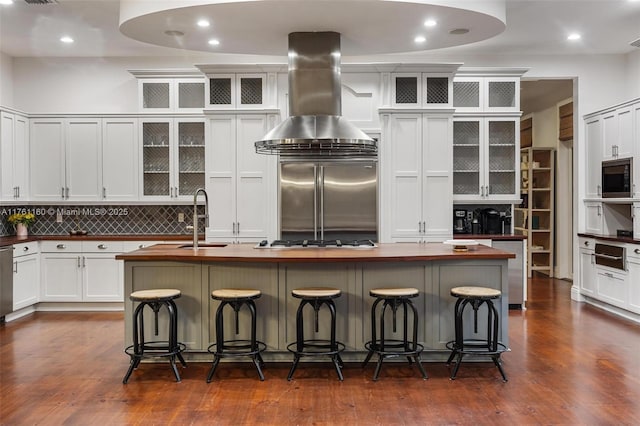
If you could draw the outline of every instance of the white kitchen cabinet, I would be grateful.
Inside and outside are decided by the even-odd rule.
[[[516,183],[518,179],[518,158],[516,154],[519,150],[519,120],[515,118],[499,117],[458,117],[453,120],[453,200],[457,202],[497,202],[510,203],[519,200]]]
[[[627,262],[629,281],[629,309],[636,313],[640,314],[640,246],[637,245],[627,244]]]
[[[41,300],[51,302],[97,301],[122,302],[124,285],[123,268],[122,262],[115,261],[115,255],[122,252],[123,246],[121,242],[79,241],[43,241],[42,246],[42,271],[41,275],[42,289]]]
[[[433,73],[407,72],[405,73],[392,73],[391,76],[391,105],[395,108],[445,107],[450,107],[451,103],[452,83],[451,74],[447,73],[443,74]]]
[[[585,198],[597,198],[601,197],[601,167],[603,148],[602,119],[599,114],[585,118],[585,129],[586,133],[585,138],[585,178],[586,182],[585,193]]]
[[[28,198],[28,187],[27,182],[29,166],[28,155],[29,131],[29,126],[28,119],[21,115],[3,111],[0,114],[0,200],[6,201],[23,200]]]
[[[630,157],[634,155],[635,151],[633,132],[633,126],[634,112],[632,106],[626,106],[609,111],[601,115],[603,132],[603,160],[607,160]]]
[[[72,118],[68,119],[32,119],[30,133],[30,165],[31,199],[38,201],[58,201],[62,200],[77,201],[95,201],[101,198],[101,181],[102,167],[101,156],[102,122],[100,118]]]
[[[344,69],[341,76],[342,92],[342,116],[354,125],[361,129],[380,129],[380,118],[379,109],[382,102],[380,90],[381,82],[381,76],[379,72],[344,73]]]
[[[140,191],[144,199],[165,200],[190,199],[198,188],[205,187],[205,121],[201,118],[185,118],[174,119],[170,118],[146,119],[140,121],[140,138],[142,142],[140,150],[142,177]]]
[[[640,239],[640,202],[635,202],[637,203],[633,203],[632,208],[633,234],[633,238],[638,239]]]
[[[35,304],[39,301],[40,293],[40,281],[39,268],[40,262],[37,242],[31,242],[14,245],[13,266],[13,310],[15,311]]]
[[[633,123],[633,137],[636,142],[635,147],[634,155],[636,167],[637,169],[640,165],[640,147],[637,145],[640,141],[640,100],[632,105]],[[640,171],[633,172],[633,177],[632,188],[633,192],[632,196],[635,198],[640,198]],[[640,216],[636,216],[637,220],[640,224]],[[640,238],[640,232],[636,234],[636,238]]]
[[[585,232],[591,234],[603,234],[603,216],[602,203],[598,202],[585,202]]]
[[[175,76],[171,77],[155,77],[149,78],[137,72],[132,72],[138,79],[139,107],[141,111],[162,113],[165,112],[194,112],[201,113],[205,102],[205,82],[204,78],[200,77]]]
[[[275,105],[275,100],[273,96],[275,93],[275,75],[273,81],[272,90],[268,90],[267,77],[267,73],[235,73],[225,74],[216,73],[212,74],[207,74],[207,78],[205,86],[207,108],[218,109],[262,109],[266,107]]]
[[[453,107],[456,108],[456,113],[467,112],[520,112],[520,76],[524,71],[516,71],[517,76],[473,76],[470,74],[478,74],[472,71],[468,72],[462,71],[453,79],[452,90],[453,94],[452,99]]]
[[[596,278],[594,254],[595,240],[590,239],[580,238],[579,254],[580,270],[580,290],[583,295],[594,297],[596,294]]]
[[[123,118],[103,118],[102,135],[102,199],[106,201],[129,201],[138,199],[139,163],[138,122],[136,118]]]
[[[598,299],[611,305],[623,308],[627,308],[628,291],[629,285],[627,271],[620,271],[609,268],[596,266],[596,274],[597,296]]]
[[[243,242],[256,241],[275,238],[277,199],[276,191],[277,156],[256,154],[253,142],[261,139],[273,123],[275,117],[264,114],[239,114],[237,115],[215,115],[209,119],[207,134],[207,167],[208,173],[206,187],[209,197],[209,226],[207,230],[207,239],[212,241]]]
[[[452,237],[451,162],[451,117],[447,114],[398,114],[383,115],[384,142],[380,156],[383,162],[381,170],[381,180],[383,184],[381,205],[383,218],[383,229],[381,234],[385,242],[419,242],[442,241]]]

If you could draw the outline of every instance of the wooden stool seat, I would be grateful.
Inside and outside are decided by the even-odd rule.
[[[156,301],[167,300],[177,298],[181,296],[181,291],[176,289],[152,289],[148,290],[141,290],[133,292],[130,296],[130,300],[135,301],[151,301],[158,300]]]
[[[450,294],[455,297],[464,298],[489,299],[496,299],[501,297],[501,291],[496,289],[492,288],[473,286],[464,286],[462,287],[456,287],[451,289]]]
[[[220,300],[227,300],[250,299],[255,299],[261,297],[261,291],[253,289],[232,289],[226,288],[224,289],[219,289],[212,291],[211,296],[213,299]]]
[[[415,288],[377,288],[370,290],[370,295],[374,297],[390,298],[397,297],[414,297],[419,294],[419,290]]]
[[[292,290],[292,296],[299,298],[333,298],[337,297],[341,295],[341,291],[340,289],[325,287],[308,287],[306,288],[300,288]]]

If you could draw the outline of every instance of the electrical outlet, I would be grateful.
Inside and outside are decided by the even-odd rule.
[[[184,213],[180,212],[179,214],[178,212],[178,221],[179,223],[183,223],[184,221]]]
[[[57,212],[56,217],[56,223],[62,223],[63,221],[63,217],[61,212]]]

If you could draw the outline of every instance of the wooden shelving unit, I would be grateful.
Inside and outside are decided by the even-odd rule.
[[[521,148],[521,190],[522,204],[514,209],[514,233],[527,236],[527,269],[529,278],[534,273],[541,273],[549,277],[553,277],[554,261],[554,178],[555,150],[551,148]]]

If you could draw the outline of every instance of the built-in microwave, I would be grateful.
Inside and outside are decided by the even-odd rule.
[[[633,167],[632,158],[619,159],[606,161],[602,161],[602,198],[628,198],[632,197],[632,179]]]

